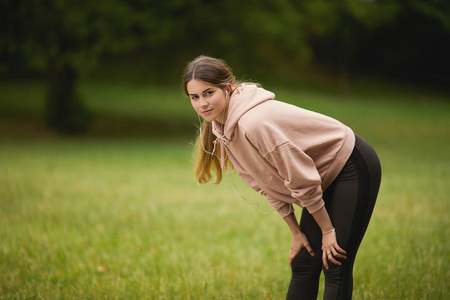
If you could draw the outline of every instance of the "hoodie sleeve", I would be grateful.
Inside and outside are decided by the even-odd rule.
[[[256,180],[242,167],[232,154],[228,150],[229,157],[235,169],[238,173],[240,178],[249,186],[254,190],[263,196],[267,198],[269,204],[279,213],[281,217],[285,217],[290,213],[295,211],[293,204],[277,200],[270,196],[261,188]]]
[[[279,213],[281,217],[285,217],[291,213],[295,211],[294,207],[291,203],[287,203],[282,201],[277,200],[268,195],[264,190],[260,188],[256,180],[247,173],[245,171],[243,172],[239,172],[239,175],[243,181],[261,195],[266,197],[269,204]]]
[[[241,165],[235,158],[227,148],[227,154],[232,163],[233,166],[239,175],[240,178],[249,186],[257,192],[264,196],[268,195],[262,190],[258,184],[258,183]]]
[[[282,218],[284,218],[290,214],[295,211],[293,204],[278,200],[275,199],[266,194],[265,195],[269,204],[277,211]]]
[[[266,158],[278,171],[281,177],[284,178],[284,184],[291,192],[291,196],[299,201],[300,205],[306,208],[310,213],[314,213],[324,206],[324,202],[322,198],[321,178],[314,162],[309,156],[298,147],[291,142],[287,141],[266,154]]]

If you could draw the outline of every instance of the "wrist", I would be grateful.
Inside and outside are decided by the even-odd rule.
[[[322,235],[324,236],[332,233],[335,232],[335,228],[330,229],[332,230],[322,231]]]
[[[302,233],[299,227],[297,226],[293,228],[291,228],[291,232],[294,236],[296,235],[300,235]]]
[[[292,233],[294,237],[299,236],[303,235],[302,234],[302,233],[299,229],[299,231],[292,232]]]

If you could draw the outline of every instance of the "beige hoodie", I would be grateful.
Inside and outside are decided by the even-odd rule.
[[[323,191],[332,183],[343,167],[353,150],[355,141],[355,136],[351,129],[332,118],[288,104],[274,100],[274,94],[256,86],[244,84],[238,87],[233,93],[230,99],[227,119],[224,125],[213,120],[213,133],[217,136],[217,140],[226,150],[227,154],[236,170],[244,182],[260,193],[266,196],[270,204],[284,217],[291,209],[292,202],[306,208],[310,213],[314,213],[324,206],[322,195]]]

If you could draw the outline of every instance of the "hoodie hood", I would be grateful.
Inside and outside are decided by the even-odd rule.
[[[234,90],[229,100],[227,119],[224,126],[217,121],[213,121],[213,132],[218,138],[222,142],[226,145],[229,142],[233,140],[236,126],[242,116],[251,109],[260,104],[269,100],[273,100],[275,98],[275,94],[255,85],[242,84]]]

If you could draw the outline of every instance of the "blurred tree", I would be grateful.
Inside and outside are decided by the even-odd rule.
[[[158,77],[164,77],[165,73],[175,69],[179,72],[178,63],[204,53],[223,57],[229,59],[242,69],[252,72],[265,69],[269,66],[276,68],[287,57],[298,63],[310,55],[308,46],[301,37],[301,31],[304,19],[292,1],[288,0],[213,1],[207,0],[173,0],[169,1],[141,0],[101,0],[97,1],[81,0],[2,0],[2,21],[5,29],[0,34],[1,58],[23,58],[34,67],[47,73],[48,92],[45,115],[48,126],[66,133],[82,133],[88,128],[91,117],[77,93],[77,82],[79,75],[95,66],[99,58],[107,54],[129,53],[140,49],[153,57],[153,68]]]
[[[338,72],[342,90],[348,89],[348,79],[350,70],[368,73],[373,73],[383,76],[398,77],[422,82],[435,83],[448,87],[448,74],[450,70],[450,44],[447,42],[450,38],[450,1],[442,0],[394,0],[390,1],[372,0],[344,0],[328,1],[318,0],[303,2],[312,20],[323,21],[318,31],[312,31],[308,38],[312,46],[316,63],[325,64]]]
[[[364,44],[360,46],[358,61],[362,66],[375,68],[380,74],[389,74],[404,78],[412,82],[426,83],[435,86],[449,87],[450,67],[450,23],[450,1],[440,0],[412,0],[410,1],[399,1],[400,9],[394,20],[379,27]]]
[[[48,77],[48,92],[46,110],[46,121],[49,126],[59,131],[67,133],[80,133],[85,131],[89,125],[91,116],[82,103],[76,89],[79,73],[94,66],[101,54],[108,53],[116,53],[130,51],[137,48],[141,43],[142,36],[151,36],[155,41],[165,33],[156,30],[154,12],[147,9],[146,1],[135,0],[125,1],[114,0],[106,1],[72,0],[8,0],[2,2],[4,15],[2,19],[5,24],[0,36],[0,47],[3,56],[8,55],[23,58],[36,68],[47,71]]]
[[[354,0],[339,0],[333,1],[317,0],[303,2],[303,7],[309,17],[310,22],[306,30],[308,33],[307,39],[313,50],[314,54],[315,63],[320,64],[326,64],[338,74],[338,83],[341,91],[346,92],[349,90],[349,82],[350,70],[354,64],[355,57],[358,53],[360,45],[364,43],[366,39],[382,25],[391,22],[396,16],[400,9],[398,1]]]
[[[80,74],[89,70],[108,53],[115,60],[120,53],[144,53],[142,57],[150,58],[150,64],[135,63],[133,68],[148,69],[156,79],[172,80],[178,78],[181,66],[188,60],[199,54],[207,54],[227,59],[239,74],[287,74],[308,62],[325,63],[337,69],[343,90],[348,89],[349,71],[365,68],[419,74],[434,75],[433,68],[443,67],[448,69],[450,49],[446,42],[450,36],[450,2],[446,0],[337,0],[333,1],[325,0],[231,0],[225,1],[203,0],[97,0],[2,0],[0,4],[0,59],[17,61],[23,59],[38,69],[47,71],[48,92],[46,110],[46,118],[48,125],[62,132],[79,133],[86,130],[92,117],[83,105],[77,92],[77,80]]]

